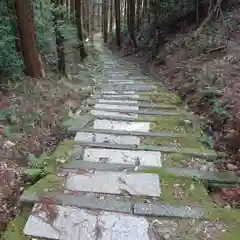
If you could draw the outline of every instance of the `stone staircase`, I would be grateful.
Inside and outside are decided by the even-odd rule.
[[[235,223],[240,221],[240,214],[235,210],[217,208],[213,203],[204,186],[232,186],[239,183],[239,179],[232,172],[216,172],[212,162],[223,155],[203,147],[200,142],[200,120],[179,106],[176,96],[166,91],[163,86],[157,84],[147,75],[142,73],[138,67],[114,56],[100,44],[96,46],[101,51],[100,58],[102,62],[101,74],[94,76],[97,82],[96,88],[93,96],[85,102],[78,115],[66,123],[70,131],[77,132],[75,139],[75,149],[69,161],[57,169],[58,180],[60,184],[60,188],[45,186],[45,191],[30,194],[26,191],[20,200],[24,203],[34,203],[33,210],[27,221],[23,231],[25,235],[43,239],[51,239],[118,240],[122,239],[126,240],[191,239],[226,239],[231,228],[235,227]]]

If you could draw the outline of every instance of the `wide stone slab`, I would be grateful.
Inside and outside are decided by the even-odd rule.
[[[161,153],[152,151],[151,152],[145,151],[136,151],[126,150],[108,149],[86,148],[84,154],[84,160],[92,162],[99,162],[110,163],[125,164],[140,165],[156,167],[160,167],[162,166],[161,159]]]
[[[123,144],[127,142],[130,144],[137,145],[141,144],[140,143],[140,138],[135,136],[126,136],[120,135],[120,136],[109,134],[93,133],[81,132],[77,132],[76,136],[75,137],[75,141],[96,142],[102,143],[104,142],[120,144]]]
[[[120,121],[102,120],[95,120],[93,126],[94,129],[104,129],[115,130],[134,131],[145,132],[149,132],[150,130],[150,123],[148,122],[134,122]]]
[[[122,100],[124,101],[114,100],[100,99],[98,99],[97,102],[102,103],[109,103],[116,104],[120,103],[125,104],[138,104],[138,101],[136,100]]]
[[[96,108],[112,109],[116,110],[116,112],[119,110],[128,110],[130,111],[135,110],[139,110],[139,107],[138,106],[124,105],[111,104],[101,103],[97,103],[99,104],[95,104],[94,107],[94,108],[98,109]]]
[[[139,215],[141,215],[153,217],[170,217],[187,218],[191,218],[198,219],[203,218],[204,214],[203,208],[199,207],[181,206],[176,206],[165,204],[154,204],[140,203],[136,203],[133,208],[134,214]]]
[[[107,90],[101,90],[100,93],[102,95],[120,95],[118,94],[127,95],[133,95],[137,92],[133,91],[121,91]]]
[[[118,194],[122,194],[122,195],[126,194],[138,196],[142,196],[159,197],[161,192],[159,180],[159,176],[155,174],[141,173],[135,173],[115,172],[111,172],[98,171],[94,172],[90,172],[75,174],[71,174],[66,177],[65,189],[76,192],[91,192],[95,193]]]
[[[102,85],[101,88],[107,90],[124,91],[150,91],[154,89],[155,88],[156,88],[155,86],[147,85],[145,85],[141,84],[143,85],[135,84],[137,85],[131,84],[132,85],[114,84],[115,85],[105,84],[107,85]]]
[[[55,205],[55,210],[57,214],[53,222],[49,221],[46,216],[47,213],[43,211],[37,215],[30,215],[23,231],[24,234],[36,237],[59,240],[100,240],[134,240],[132,239],[151,240],[148,235],[149,225],[148,221],[144,218],[124,214],[101,211],[91,211],[72,207]],[[41,205],[35,205],[34,211],[39,211]]]
[[[115,118],[120,117],[125,118],[126,120],[130,119],[128,120],[136,120],[138,118],[138,114],[134,113],[130,114],[132,113],[122,113],[120,112],[99,110],[94,109],[89,112],[95,117],[103,116],[110,117],[117,117]],[[107,109],[110,110],[112,109]]]
[[[44,200],[44,199],[48,200],[50,199],[56,204],[66,206],[70,206],[94,210],[101,210],[115,212],[128,213],[132,213],[132,207],[133,203],[129,202],[106,198],[104,198],[95,194],[82,195],[78,195],[68,194],[56,192],[45,192],[39,196],[35,194],[31,195],[22,195],[20,199],[21,202],[35,203],[40,202],[41,204]]]

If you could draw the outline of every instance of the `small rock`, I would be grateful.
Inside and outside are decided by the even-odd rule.
[[[208,169],[209,168],[205,165],[204,165],[200,167],[200,170],[203,171],[207,171]]]
[[[229,171],[234,171],[238,169],[238,167],[236,165],[229,163],[228,162],[227,166],[226,166]]]
[[[239,176],[240,178],[240,170],[237,170],[236,172],[237,176]]]

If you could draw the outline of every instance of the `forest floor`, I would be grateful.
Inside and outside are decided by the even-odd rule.
[[[127,34],[123,39],[124,43],[121,52],[116,48],[116,44],[114,38],[107,46],[120,56],[137,63],[155,76],[156,80],[162,82],[171,91],[177,92],[181,98],[183,103],[187,105],[195,113],[202,116],[205,120],[207,126],[204,130],[208,135],[205,140],[208,145],[212,146],[217,150],[224,151],[228,153],[227,157],[215,163],[219,170],[226,170],[233,171],[240,177],[240,156],[239,152],[240,132],[240,115],[239,117],[240,107],[239,97],[240,91],[240,21],[239,17],[240,7],[235,7],[234,9],[224,13],[224,23],[228,30],[226,35],[226,27],[225,29],[221,18],[205,26],[198,36],[192,39],[197,27],[186,19],[179,23],[179,22],[173,26],[174,32],[164,37],[166,43],[160,47],[160,51],[157,57],[153,61],[151,58],[151,47],[147,48],[149,41],[146,36],[150,30],[147,23],[143,23],[136,35],[138,42],[138,48],[134,49],[130,43]],[[217,190],[214,195],[217,202],[224,204],[228,203],[239,207],[240,201],[240,187],[234,188],[222,188]]]
[[[0,160],[8,165],[27,166],[31,158],[38,157],[43,153],[48,153],[53,151],[58,143],[63,139],[67,137],[72,137],[66,132],[62,123],[65,119],[71,116],[84,99],[88,97],[91,92],[91,72],[94,68],[94,53],[90,53],[89,57],[85,61],[80,64],[78,52],[74,51],[71,60],[67,62],[67,68],[68,74],[66,77],[62,77],[52,71],[47,72],[47,77],[43,80],[36,80],[25,77],[14,83],[5,85],[6,87],[2,86],[0,92],[0,124],[1,129],[0,136]]]

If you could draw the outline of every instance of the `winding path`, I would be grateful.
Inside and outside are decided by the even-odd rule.
[[[222,221],[214,220],[224,216],[222,220],[235,220],[239,217],[238,213],[233,217],[231,210],[224,210],[215,208],[204,187],[205,183],[214,186],[231,186],[240,181],[233,173],[220,173],[215,171],[212,161],[218,158],[217,154],[212,150],[206,149],[200,144],[200,120],[180,106],[178,98],[158,84],[149,76],[141,72],[138,66],[118,58],[105,49],[99,40],[95,45],[100,53],[99,58],[101,62],[101,72],[94,77],[97,83],[93,96],[85,102],[81,109],[81,114],[70,121],[69,126],[69,131],[76,131],[75,144],[75,149],[70,161],[62,166],[58,173],[63,185],[62,191],[54,192],[44,192],[40,195],[23,195],[21,201],[26,202],[36,202],[40,201],[42,205],[53,205],[57,215],[52,219],[41,209],[41,216],[34,214],[30,215],[24,229],[24,234],[45,239],[83,239],[122,240],[195,239],[222,239],[229,227]],[[42,202],[43,197],[53,200],[49,202]],[[34,205],[35,211],[40,205]]]

